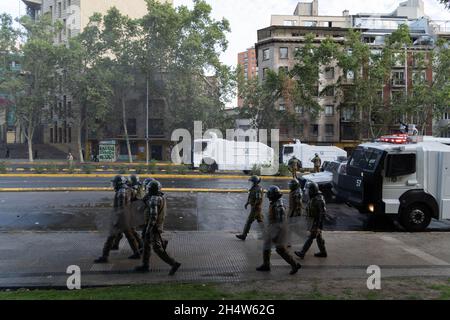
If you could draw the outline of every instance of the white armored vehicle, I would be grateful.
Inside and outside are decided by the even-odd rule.
[[[409,231],[420,231],[425,229],[429,224],[432,218],[440,220],[450,219],[450,146],[437,142],[411,142],[409,137],[403,136],[383,137],[379,142],[362,144],[355,149],[347,164],[346,173],[338,175],[334,181],[334,189],[338,197],[363,213],[397,215],[402,226]]]

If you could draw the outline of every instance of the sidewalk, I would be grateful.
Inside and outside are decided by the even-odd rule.
[[[153,254],[151,260],[152,273],[146,274],[137,274],[130,271],[141,262],[128,260],[130,250],[124,238],[118,252],[112,252],[109,264],[96,265],[91,262],[101,254],[105,235],[95,232],[2,232],[0,236],[0,288],[35,287],[65,287],[67,278],[66,270],[69,265],[78,265],[82,272],[82,286],[91,286],[158,283],[165,282],[199,282],[203,283],[257,280],[282,280],[303,281],[307,279],[367,279],[366,269],[370,265],[377,265],[381,267],[382,277],[450,276],[450,251],[448,247],[450,240],[450,233],[416,233],[326,232],[325,237],[329,254],[328,259],[319,259],[312,256],[316,249],[315,243],[303,263],[303,267],[296,276],[288,276],[290,268],[273,250],[272,259],[272,271],[268,273],[255,272],[255,267],[262,263],[261,242],[255,232],[250,235],[246,242],[238,241],[231,232],[168,232],[164,236],[170,240],[167,251],[181,262],[182,266],[174,277],[168,277],[169,267]],[[297,238],[292,241],[294,245],[291,251],[298,250],[302,241]]]

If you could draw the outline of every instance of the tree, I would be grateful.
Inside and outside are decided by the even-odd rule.
[[[446,8],[450,9],[450,0],[439,0],[440,3],[444,4]]]
[[[83,127],[85,134],[85,140],[88,141],[88,134],[102,124],[106,116],[111,110],[109,101],[112,94],[112,90],[108,82],[111,77],[109,70],[103,67],[102,63],[104,52],[104,47],[100,39],[101,32],[99,27],[103,17],[96,13],[90,20],[89,24],[84,28],[83,32],[76,37],[69,39],[68,45],[60,48],[59,57],[61,66],[64,73],[64,82],[65,90],[70,93],[73,101],[71,117],[78,128],[77,143],[80,162],[84,162],[82,137]]]
[[[225,102],[233,84],[233,79],[229,68],[221,64],[218,56],[227,49],[227,42],[225,33],[230,31],[228,20],[215,21],[211,17],[211,7],[204,1],[195,0],[193,10],[188,9],[185,5],[175,8],[168,4],[162,4],[153,0],[148,0],[148,14],[143,17],[141,24],[142,37],[139,46],[142,50],[140,55],[145,74],[149,79],[152,95],[162,97],[166,100],[169,109],[170,117],[166,118],[167,122],[166,126],[171,129],[180,128],[193,129],[194,120],[204,121],[208,127],[222,127],[226,121],[225,112]]]
[[[137,65],[138,60],[139,44],[137,40],[137,35],[140,34],[139,21],[130,18],[121,14],[117,8],[113,7],[108,12],[103,19],[103,29],[100,37],[103,44],[106,55],[102,65],[109,70],[110,77],[109,84],[113,90],[114,97],[112,101],[120,105],[122,112],[122,119],[125,138],[126,140],[129,162],[132,163],[133,161],[127,123],[127,104],[128,96],[135,86],[137,76],[139,71]]]
[[[443,40],[439,40],[432,60],[433,62],[433,74],[434,74],[431,86],[431,90],[427,91],[432,94],[433,114],[436,119],[440,120],[445,112],[449,112],[450,100],[450,44]]]
[[[36,128],[41,124],[47,114],[47,107],[52,101],[54,96],[54,92],[57,87],[57,67],[55,63],[58,48],[53,41],[56,32],[61,28],[60,24],[52,25],[49,15],[43,15],[40,19],[35,21],[28,17],[22,17],[21,23],[25,30],[26,43],[21,46],[18,54],[22,68],[21,74],[16,74],[12,73],[8,79],[3,83],[3,87],[10,95],[16,108],[16,116],[19,124],[23,130],[28,143],[29,160],[33,162],[33,148],[32,144]]]

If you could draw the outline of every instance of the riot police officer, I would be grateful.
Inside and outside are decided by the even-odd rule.
[[[107,263],[110,252],[114,243],[119,236],[124,233],[133,252],[133,255],[128,258],[131,259],[138,259],[140,258],[138,238],[137,240],[130,224],[130,214],[129,205],[131,201],[131,193],[127,186],[127,179],[120,175],[117,175],[112,181],[115,193],[114,202],[114,211],[113,224],[108,237],[104,245],[102,256],[94,261],[96,263]]]
[[[175,273],[181,265],[181,264],[174,259],[166,252],[161,235],[163,231],[164,219],[165,219],[166,203],[165,198],[161,191],[161,184],[155,180],[149,183],[148,189],[148,193],[144,200],[147,205],[147,209],[145,213],[146,219],[144,246],[142,261],[142,265],[135,268],[135,271],[140,272],[149,272],[149,261],[151,253],[151,246],[156,254],[165,262],[171,266],[171,269],[168,275],[174,275]]]
[[[314,158],[310,161],[314,164],[314,172],[318,173],[319,171],[320,173],[320,169],[322,162],[322,161],[318,154],[316,153]]]
[[[301,267],[301,266],[288,251],[286,247],[286,242],[288,234],[288,229],[286,211],[282,201],[282,194],[280,190],[277,186],[270,186],[267,192],[267,196],[270,202],[268,216],[269,225],[265,236],[263,252],[263,264],[255,270],[260,271],[270,271],[270,263],[271,249],[272,245],[275,245],[276,251],[292,268],[290,272],[291,275],[295,274]]]
[[[303,259],[306,253],[309,250],[315,238],[317,244],[320,251],[314,255],[317,257],[327,257],[327,253],[325,245],[325,241],[322,236],[323,224],[325,218],[326,210],[325,200],[316,182],[310,182],[307,187],[308,187],[309,200],[308,207],[308,215],[312,220],[312,224],[310,230],[310,234],[305,243],[302,250],[294,253],[302,259]]]
[[[133,174],[134,175],[130,175],[127,181],[127,186],[131,193],[131,206],[132,206],[131,210],[139,211],[142,203],[137,203],[138,200],[142,200],[145,195],[144,187],[140,180],[138,176]],[[134,227],[130,227],[132,232],[138,242],[139,246],[139,250],[142,251],[143,243],[141,238]],[[123,237],[122,233],[116,237],[112,246],[111,250],[118,250],[120,242]],[[130,213],[133,214],[134,212]]]
[[[247,209],[249,204],[251,206],[251,210],[243,230],[242,234],[235,236],[239,239],[245,241],[246,238],[250,230],[252,224],[256,219],[258,223],[263,223],[262,207],[263,197],[263,190],[261,186],[260,187],[261,178],[255,175],[251,177],[250,176],[249,180],[252,184],[251,188],[249,189],[249,193],[247,201],[244,207]]]
[[[294,156],[289,160],[288,164],[288,168],[291,173],[292,173],[293,179],[297,179],[297,172],[301,170],[302,166],[302,165],[301,161]]]
[[[298,217],[302,215],[303,205],[302,198],[303,200],[303,193],[300,187],[300,182],[296,179],[292,179],[288,184],[289,190],[290,188],[289,199],[289,218]]]

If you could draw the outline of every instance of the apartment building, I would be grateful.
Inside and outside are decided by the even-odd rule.
[[[413,86],[413,75],[420,71],[426,80],[432,81],[432,67],[430,62],[424,70],[418,70],[414,63],[414,56],[419,52],[425,56],[434,49],[435,40],[439,31],[441,37],[449,34],[443,27],[439,27],[424,14],[423,0],[409,0],[402,3],[394,12],[386,14],[362,13],[351,15],[348,9],[343,11],[341,16],[319,16],[319,0],[307,3],[298,3],[293,15],[272,15],[271,20],[271,25],[258,31],[258,41],[255,46],[258,66],[258,78],[263,82],[268,69],[277,72],[283,69],[290,70],[296,65],[295,53],[303,44],[307,34],[315,35],[314,41],[319,43],[328,37],[332,38],[337,42],[344,42],[348,29],[358,29],[362,34],[363,40],[370,45],[371,50],[377,51],[383,48],[386,38],[402,24],[406,24],[410,27],[411,38],[414,44],[405,50],[407,54],[404,62],[400,62],[393,68],[391,79],[380,92],[386,102],[394,96],[410,93]],[[323,110],[322,114],[316,119],[312,119],[304,110],[304,106],[295,106],[295,112],[300,124],[295,126],[280,123],[281,142],[288,142],[295,138],[309,143],[320,144],[332,144],[350,148],[360,141],[362,137],[358,135],[355,129],[357,124],[351,115],[351,111],[338,109],[341,101],[338,94],[332,90],[327,90],[324,95],[318,95],[317,99]],[[325,87],[336,82],[343,71],[334,64],[321,67],[318,92],[322,92]],[[286,107],[285,102],[281,99],[274,107],[283,111]],[[430,122],[426,129],[426,134],[432,134],[434,125]]]
[[[243,52],[239,53],[238,54],[238,65],[241,66],[245,80],[250,80],[256,78],[258,74],[258,70],[256,58],[256,52],[254,47],[252,47]],[[240,109],[243,105],[243,100],[238,96],[238,106]]]

